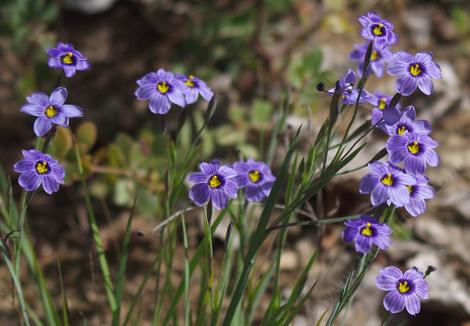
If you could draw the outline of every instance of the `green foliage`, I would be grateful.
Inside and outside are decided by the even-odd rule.
[[[51,141],[50,147],[49,151],[53,157],[59,160],[66,168],[66,174],[65,183],[70,184],[79,180],[80,180],[80,174],[76,156],[80,152],[81,157],[80,158],[83,165],[83,169],[85,176],[89,176],[92,172],[92,156],[90,152],[96,141],[96,126],[91,122],[84,122],[77,128],[77,135],[74,140],[72,132],[69,128],[57,127],[56,131]],[[76,143],[80,150],[79,152],[74,150],[74,141],[77,142]]]
[[[343,111],[339,109],[339,97],[332,97],[330,115],[321,128],[316,140],[306,154],[297,151],[299,132],[291,139],[281,167],[276,172],[276,181],[259,217],[254,218],[251,205],[241,205],[243,198],[234,202],[209,224],[212,214],[211,206],[206,208],[205,236],[191,255],[183,211],[171,214],[175,205],[185,194],[184,178],[202,158],[209,156],[218,148],[238,148],[243,156],[258,158],[266,151],[271,158],[284,125],[288,104],[287,97],[279,111],[268,101],[255,100],[248,111],[243,107],[231,107],[229,114],[229,122],[209,130],[208,123],[215,111],[215,100],[211,101],[204,117],[196,112],[193,117],[194,124],[185,124],[176,137],[164,132],[144,128],[135,138],[123,133],[117,135],[113,143],[96,149],[97,129],[91,121],[80,124],[74,134],[71,129],[57,128],[48,151],[66,165],[68,183],[81,182],[91,231],[114,325],[127,324],[133,319],[135,307],[141,298],[143,289],[153,273],[158,276],[156,281],[160,290],[156,293],[154,323],[163,325],[178,321],[179,306],[183,305],[185,324],[202,324],[244,325],[260,318],[263,325],[288,325],[293,321],[314,289],[315,282],[307,288],[310,272],[316,256],[314,252],[298,277],[289,296],[284,300],[279,282],[281,257],[286,244],[287,233],[290,226],[338,223],[354,217],[350,216],[300,223],[295,223],[297,210],[325,187],[365,146],[360,139],[371,130],[361,126],[350,134],[345,134],[339,146],[331,146],[330,133]],[[160,252],[156,256],[154,265],[142,281],[128,311],[122,314],[122,303],[126,298],[124,287],[131,228],[134,211],[149,216],[159,215],[167,221],[157,231],[162,240]],[[119,270],[116,274],[110,267],[96,219],[91,194],[102,199],[112,198],[115,204],[125,207],[132,207],[120,256]],[[279,229],[272,264],[261,275],[261,281],[252,286],[257,257],[268,236]],[[53,323],[59,319],[38,268],[32,247],[24,241],[27,260],[37,274],[38,289],[49,320]],[[224,218],[229,216],[232,230],[227,236],[225,253],[219,270],[214,269],[214,259],[212,236]],[[334,320],[357,288],[375,255],[371,255],[349,279],[329,321]],[[184,271],[180,283],[174,284],[170,278],[175,255],[179,230],[183,230],[183,243],[185,250]],[[189,293],[194,289],[193,279],[197,268],[202,274],[199,285],[200,293],[197,307],[191,306]],[[272,292],[269,306],[263,314],[259,315],[260,301]],[[240,239],[240,250],[234,250],[230,240],[235,232]],[[9,184],[3,176],[0,181],[3,198],[8,194]],[[63,297],[62,320],[67,321],[67,300]],[[274,209],[281,200],[285,207],[274,217]],[[21,296],[21,285],[19,277],[15,293]],[[327,158],[332,150],[337,150],[329,164]],[[201,146],[205,141],[213,142],[210,146]],[[255,224],[246,222],[254,219]]]
[[[7,37],[12,41],[12,49],[15,51],[25,51],[27,48],[28,42],[24,42],[30,38],[33,33],[34,28],[39,24],[45,25],[54,21],[58,13],[58,4],[54,2],[50,2],[43,0],[3,0],[0,8],[0,12],[2,19],[0,22],[0,36]]]
[[[323,59],[323,52],[319,49],[315,49],[308,53],[296,55],[290,63],[288,69],[287,75],[289,84],[293,86],[298,93],[299,101],[299,105],[303,106],[312,104],[318,97],[318,92],[316,89],[316,85],[320,82],[330,81],[331,73],[321,70],[321,66]]]
[[[192,107],[186,109],[186,122],[175,129],[146,124],[133,134],[118,132],[111,143],[103,145],[98,142],[98,127],[92,122],[85,120],[74,129],[57,127],[49,145],[48,138],[38,139],[37,145],[59,160],[66,168],[66,185],[80,186],[77,197],[84,202],[94,249],[103,282],[95,284],[104,290],[113,325],[139,324],[144,322],[137,308],[143,301],[149,280],[155,285],[152,325],[182,324],[187,325],[291,325],[317,285],[311,272],[318,253],[312,252],[309,259],[292,281],[290,294],[286,295],[281,281],[281,258],[287,246],[289,227],[320,225],[343,222],[359,216],[326,217],[320,216],[318,220],[298,221],[298,211],[324,190],[336,176],[354,171],[345,169],[367,144],[362,140],[372,129],[366,123],[351,131],[359,106],[342,106],[340,94],[331,97],[329,118],[322,123],[314,143],[304,151],[299,149],[300,127],[294,135],[286,129],[285,122],[292,108],[315,107],[318,94],[315,85],[329,80],[329,73],[322,70],[323,54],[320,48],[294,55],[287,68],[287,84],[292,93],[284,96],[281,105],[256,96],[243,104],[230,104],[224,120],[209,124],[216,110],[216,98],[212,99],[203,113]],[[6,234],[18,228],[20,235],[10,252],[4,242],[0,242],[1,255],[10,275],[21,321],[26,325],[30,323],[54,325],[71,323],[66,290],[62,278],[62,264],[58,263],[60,300],[53,298],[27,230],[27,209],[33,193],[24,193],[18,202],[14,199],[10,179],[0,170],[1,233]],[[215,67],[223,67],[233,78],[244,69],[258,69],[256,51],[247,51],[257,28],[258,6],[237,6],[225,15],[202,3],[197,9],[203,13],[204,22],[189,21],[189,37],[180,46],[207,64],[203,74],[213,74]],[[268,198],[260,204],[246,203],[241,190],[238,199],[231,201],[228,207],[217,213],[208,205],[203,208],[189,206],[185,178],[200,163],[220,156],[235,161],[238,157],[258,159],[282,164],[278,168],[273,164],[276,180]],[[1,13],[10,15],[0,26],[2,33],[7,33],[19,51],[31,30],[30,24],[21,25],[26,21],[52,22],[57,14],[57,4],[40,1],[8,1]],[[158,239],[157,250],[147,253],[153,256],[153,262],[132,294],[126,291],[127,270],[133,236],[132,224],[136,215],[152,218],[158,226],[147,234]],[[109,257],[97,219],[98,213],[94,199],[109,201],[129,213],[122,243],[116,265]],[[365,274],[377,255],[377,251],[364,256],[348,277],[326,324],[333,325],[341,312],[351,301]],[[294,5],[292,0],[266,0],[267,27],[277,25],[276,17]],[[22,283],[29,277],[36,284],[36,292],[31,294],[42,303],[41,311],[36,313],[25,299]],[[188,217],[201,218],[204,234],[196,245],[188,222]],[[348,110],[354,111],[338,144],[331,144],[332,136]],[[221,230],[224,220],[228,222],[223,250],[217,250],[213,235]],[[37,76],[32,68],[24,78],[21,88],[33,88]],[[393,221],[393,207],[382,211],[382,207],[375,212],[384,221]],[[259,264],[267,246],[271,255],[268,264]],[[28,268],[28,275],[22,275],[22,256]],[[278,148],[286,154],[280,158],[274,157]],[[181,270],[175,270],[178,258],[183,261]],[[402,226],[391,224],[397,234]],[[359,83],[360,93],[365,83],[365,77]],[[461,13],[456,12],[456,21],[462,21]],[[383,150],[372,159],[380,159],[384,154]],[[330,6],[344,5],[340,0]],[[318,321],[318,326],[326,315],[326,311]]]
[[[457,31],[461,34],[466,34],[470,33],[470,13],[467,9],[460,7],[451,7],[450,15],[452,19],[452,23],[453,23]]]
[[[257,99],[253,101],[249,108],[235,105],[230,107],[228,113],[229,123],[223,124],[215,128],[213,132],[214,145],[224,148],[236,148],[244,158],[260,159],[263,151],[263,145],[266,141],[265,137],[271,132],[274,124],[273,116],[274,110],[272,104],[266,101]],[[255,146],[257,139],[259,146]],[[206,133],[211,134],[210,130]]]

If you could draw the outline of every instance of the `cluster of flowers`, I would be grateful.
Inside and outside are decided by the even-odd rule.
[[[357,75],[352,69],[339,81],[343,104],[349,105],[358,102],[367,102],[373,105],[371,122],[390,136],[386,145],[389,162],[374,162],[369,165],[370,172],[361,180],[360,193],[370,194],[373,207],[385,204],[405,208],[413,217],[422,214],[426,208],[425,200],[434,198],[434,189],[428,184],[429,180],[424,174],[427,166],[437,166],[440,159],[434,149],[439,144],[429,136],[431,129],[429,122],[416,119],[415,107],[410,106],[402,110],[399,105],[391,106],[391,96],[379,92],[372,94],[364,90],[360,92],[354,85],[364,72],[365,56],[370,45],[372,49],[369,66],[366,75],[373,73],[380,78],[385,72],[397,78],[396,91],[403,96],[411,95],[418,87],[425,95],[431,95],[433,88],[432,79],[441,79],[441,71],[429,52],[422,52],[412,55],[402,51],[392,53],[390,47],[398,42],[398,37],[393,31],[393,25],[373,12],[359,18],[362,29],[361,34],[366,42],[356,46],[350,55],[351,59],[359,62]],[[237,198],[238,189],[245,189],[245,198],[249,201],[260,202],[269,195],[275,179],[268,165],[263,162],[250,160],[235,162],[233,166],[223,165],[216,161],[199,164],[200,172],[191,173],[186,180],[192,185],[188,196],[196,205],[201,206],[211,201],[214,207],[220,211],[227,206],[229,199]],[[156,114],[167,114],[173,103],[182,108],[197,101],[200,94],[207,102],[211,100],[213,93],[203,80],[191,75],[187,76],[160,70],[146,75],[137,81],[138,87],[135,94],[138,100],[149,101],[149,109]],[[420,310],[420,298],[428,298],[428,287],[423,274],[414,268],[403,273],[396,267],[390,266],[383,269],[377,278],[377,287],[389,292],[384,299],[384,307],[393,314],[405,309],[411,314],[417,314]],[[65,87],[58,87],[49,96],[41,92],[36,92],[26,98],[27,102],[21,107],[21,111],[36,117],[34,132],[39,137],[52,134],[51,130],[57,125],[67,127],[71,118],[83,117],[83,110],[76,105],[66,104],[68,93]],[[49,155],[35,149],[22,151],[25,158],[14,164],[14,170],[21,174],[18,182],[27,191],[33,191],[41,186],[48,195],[56,192],[64,181],[65,173],[63,166]],[[346,243],[355,242],[356,251],[364,254],[371,251],[372,244],[383,250],[391,245],[390,237],[392,232],[389,226],[368,215],[362,215],[359,219],[346,221],[343,236]],[[88,59],[70,44],[58,43],[56,47],[48,50],[48,67],[63,70],[66,77],[71,78],[76,72],[91,69]],[[328,92],[333,95],[335,89]],[[395,165],[402,163],[402,167]]]
[[[158,71],[149,73],[137,81],[138,87],[134,94],[140,101],[149,100],[149,107],[150,111],[156,114],[167,114],[171,107],[171,103],[183,108],[188,105],[196,102],[200,94],[206,101],[210,101],[214,94],[204,81],[192,75],[187,76],[180,74],[165,71],[164,69],[159,69]]]
[[[41,137],[47,134],[57,125],[64,127],[68,127],[70,118],[77,118],[83,116],[83,111],[80,107],[70,104],[65,104],[69,93],[65,87],[57,87],[49,96],[42,92],[35,92],[26,98],[27,103],[22,106],[20,111],[36,117],[34,125],[34,131],[37,137]],[[14,171],[21,174],[18,180],[19,184],[27,191],[34,191],[41,186],[47,194],[51,194],[59,190],[59,185],[64,183],[65,171],[63,166],[56,160],[49,155],[35,149],[23,150],[23,159],[14,164]],[[56,47],[48,50],[48,63],[49,67],[63,70],[66,77],[73,77],[77,71],[81,71],[90,69],[90,64],[87,58],[80,52],[74,49],[72,45],[59,42]]]
[[[358,100],[359,90],[353,87],[358,77],[353,70],[349,70],[340,82],[343,104],[367,102],[374,106],[370,121],[389,136],[386,146],[389,161],[369,163],[369,173],[361,179],[359,192],[363,194],[371,194],[371,202],[374,207],[386,204],[404,208],[411,215],[415,217],[424,213],[426,206],[425,201],[434,197],[434,189],[428,184],[429,180],[424,174],[428,165],[434,167],[439,164],[439,156],[434,150],[439,144],[430,137],[431,127],[428,121],[416,119],[416,109],[412,106],[401,109],[400,105],[391,106],[392,96],[378,92],[373,94],[363,90]],[[380,78],[385,72],[397,78],[395,85],[398,96],[410,96],[418,87],[425,95],[431,95],[433,88],[432,79],[442,79],[439,66],[433,61],[431,52],[420,52],[413,56],[403,51],[392,53],[390,46],[398,42],[398,37],[393,31],[393,25],[375,13],[370,13],[358,19],[362,27],[361,35],[365,40],[364,44],[356,45],[349,58],[359,62],[357,75],[362,76],[368,47],[373,46],[370,55],[370,63],[365,75],[373,73]],[[414,316],[420,311],[420,298],[428,298],[428,287],[423,274],[414,268],[402,273],[397,267],[389,266],[382,270],[377,278],[377,288],[390,292],[384,297],[384,306],[390,313],[396,313],[405,309]],[[373,244],[381,249],[387,249],[391,244],[390,238],[392,231],[388,225],[380,222],[374,217],[364,214],[359,219],[346,221],[343,236],[344,241],[348,243],[354,242],[356,251],[363,254],[370,252]],[[329,95],[335,91],[330,89]]]
[[[259,202],[268,196],[275,180],[270,168],[265,162],[250,160],[234,162],[233,167],[228,165],[221,165],[219,161],[203,162],[199,164],[200,172],[195,172],[188,175],[187,180],[191,185],[189,196],[192,201],[198,206],[203,206],[211,200],[214,208],[221,210],[226,207],[230,198],[235,199],[239,189],[245,189],[245,197],[247,201],[254,202]]]
[[[151,72],[136,82],[139,86],[135,93],[136,97],[140,100],[149,100],[149,107],[152,112],[158,114],[164,114],[168,112],[172,103],[184,108],[185,106],[196,102],[200,94],[206,101],[210,101],[214,94],[203,80],[191,75],[187,76],[180,74],[176,74],[160,69],[156,72]],[[65,104],[69,93],[65,87],[57,87],[49,96],[42,92],[36,92],[26,98],[27,102],[19,110],[36,117],[34,125],[34,133],[39,137],[47,135],[52,136],[52,130],[57,125],[68,128],[70,118],[83,117],[83,111],[80,107],[70,104]],[[58,191],[59,185],[64,183],[65,172],[63,166],[49,155],[35,149],[23,151],[24,158],[14,165],[14,171],[20,173],[19,184],[27,191],[33,191],[42,186],[46,193],[51,194]],[[62,69],[66,77],[73,77],[77,71],[89,70],[91,66],[88,59],[71,44],[59,42],[56,47],[48,50],[48,66],[55,69]]]

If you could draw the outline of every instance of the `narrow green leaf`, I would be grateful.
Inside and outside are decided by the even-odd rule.
[[[261,302],[262,297],[266,291],[268,287],[269,283],[272,278],[274,270],[274,264],[271,264],[269,269],[266,271],[258,282],[251,299],[248,308],[247,318],[248,324],[252,323],[254,316]]]
[[[282,186],[286,179],[294,149],[298,141],[298,136],[300,131],[300,127],[295,137],[290,146],[269,196],[266,201],[265,205],[260,217],[259,223],[255,232],[251,238],[248,251],[243,270],[239,278],[228,307],[223,323],[224,326],[230,326],[235,312],[240,304],[242,295],[247,285],[248,278],[254,263],[255,257],[258,250],[267,236],[266,228],[270,219],[276,202],[281,192]]]
[[[126,326],[129,322],[132,316],[132,314],[137,303],[141,298],[143,290],[144,289],[147,282],[154,273],[155,271],[157,266],[161,259],[161,255],[157,255],[153,262],[151,266],[146,272],[142,281],[139,285],[138,289],[136,293],[133,297],[131,301],[130,306],[123,323],[122,326]]]
[[[8,251],[5,247],[3,241],[0,241],[0,248],[2,259],[6,266],[10,274],[17,296],[19,303],[19,309],[22,317],[22,321],[26,326],[30,325],[28,316],[26,312],[25,303],[21,285],[18,279],[17,279],[15,270],[8,256],[9,256]]]
[[[68,316],[69,314],[68,304],[66,296],[65,291],[63,280],[61,265],[60,261],[58,259],[57,264],[58,272],[59,276],[59,280],[61,297],[62,309],[62,321],[64,326],[68,326],[69,324]]]
[[[115,293],[116,309],[113,314],[112,324],[118,326],[120,322],[121,302],[122,298],[125,279],[125,274],[127,265],[127,261],[129,252],[129,247],[132,229],[131,228],[136,206],[138,198],[139,192],[137,189],[132,206],[130,211],[123,242],[122,247],[120,254],[119,267],[118,273],[115,285]]]
[[[280,313],[276,317],[277,321],[276,324],[282,325],[286,325],[289,323],[289,319],[291,319],[296,315],[292,313],[299,309],[295,309],[299,299],[300,298],[306,282],[308,278],[308,274],[317,256],[317,252],[314,252],[307,263],[297,281],[288,299],[286,304],[282,306]]]
[[[178,287],[174,293],[173,297],[167,310],[164,320],[163,325],[167,325],[170,321],[176,310],[178,304],[181,297],[184,293],[184,279]],[[208,234],[206,233],[203,240],[199,245],[193,257],[190,262],[189,269],[189,276],[192,276],[196,268],[201,262],[202,257],[205,253],[205,249],[207,248]],[[211,233],[214,233],[221,222],[227,211],[227,209],[225,209],[220,212],[218,217],[214,221],[211,226]]]
[[[184,215],[181,215],[181,222],[183,234],[183,244],[185,256],[184,261],[184,276],[183,280],[184,290],[184,325],[189,326],[191,321],[190,312],[190,308],[189,285],[190,277],[189,254],[188,237],[186,227],[184,219]]]
[[[75,141],[75,155],[79,172],[81,177],[81,182],[84,193],[87,215],[95,245],[98,257],[98,259],[103,278],[109,306],[113,314],[117,308],[114,293],[112,279],[110,273],[109,266],[106,257],[102,240],[100,234],[98,225],[97,225],[95,216],[88,187],[85,180],[83,167],[81,159],[81,154],[77,143]]]

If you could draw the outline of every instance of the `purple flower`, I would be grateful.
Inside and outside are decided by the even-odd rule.
[[[409,314],[414,315],[418,314],[421,308],[420,299],[428,299],[428,285],[422,273],[415,268],[407,270],[404,274],[397,267],[389,266],[381,270],[376,280],[376,284],[377,288],[388,292],[383,301],[385,309],[391,313],[397,313],[402,311],[405,307]]]
[[[380,92],[376,92],[370,96],[366,101],[374,106],[372,110],[371,117],[371,122],[373,125],[377,124],[377,127],[387,133],[386,124],[391,124],[395,123],[399,120],[401,115],[400,110],[401,106],[398,104],[393,108],[389,108],[389,105],[392,98],[390,95],[384,94]],[[384,121],[380,122],[383,118]]]
[[[58,69],[62,69],[67,77],[71,77],[78,71],[82,71],[90,69],[90,64],[87,58],[80,52],[74,49],[73,45],[68,43],[63,43],[59,42],[55,48],[48,49],[47,52],[49,57],[48,62],[49,67]]]
[[[415,133],[428,135],[432,130],[430,123],[426,120],[416,120],[416,112],[414,106],[408,106],[405,110],[398,122],[392,125],[385,125],[387,133],[391,136],[397,135],[401,136],[408,133]]]
[[[405,173],[397,167],[387,162],[373,162],[368,165],[370,172],[361,179],[359,192],[362,194],[367,194],[371,193],[371,201],[372,205],[377,206],[385,202],[389,199],[391,203],[398,207],[402,207],[410,201],[410,195],[407,186],[413,186],[417,183],[414,177]]]
[[[355,105],[359,93],[358,89],[354,88],[354,85],[357,79],[355,72],[350,69],[348,71],[339,82],[339,86],[341,93],[341,97],[343,104],[350,105]],[[359,104],[365,101],[371,96],[367,91],[363,90],[359,100]],[[335,92],[335,88],[333,88],[328,91],[328,95],[332,96]]]
[[[240,188],[245,188],[245,195],[247,200],[250,201],[259,202],[269,195],[274,182],[275,178],[272,174],[269,166],[263,162],[259,161],[250,160],[246,161],[248,162],[241,161],[234,163],[234,168],[238,174],[237,178]]]
[[[183,108],[186,106],[185,95],[187,88],[184,83],[175,78],[173,73],[167,72],[163,69],[159,69],[158,71],[149,73],[137,81],[138,87],[134,95],[140,100],[150,100],[149,107],[152,112],[156,114],[165,114],[170,110],[171,102]]]
[[[417,175],[419,176],[415,176],[416,180],[416,184],[412,186],[408,186],[408,191],[409,189],[411,199],[409,203],[405,205],[406,211],[411,215],[415,217],[423,214],[426,209],[426,205],[425,200],[433,198],[435,192],[433,187],[428,184],[429,180],[428,178],[422,175]]]
[[[27,191],[34,191],[42,185],[43,188],[46,193],[51,194],[58,191],[59,185],[64,183],[65,172],[63,166],[49,155],[33,149],[31,150],[24,150],[22,151],[24,158],[14,164],[14,171],[21,174],[18,180],[19,184]]]
[[[183,82],[186,87],[185,94],[186,104],[191,104],[196,102],[198,98],[199,94],[208,102],[211,100],[214,94],[204,81],[192,75],[187,76],[180,74],[175,74],[176,79]]]
[[[359,219],[351,220],[347,220],[345,223],[345,228],[342,234],[343,239],[346,243],[355,242],[355,250],[360,253],[369,253],[373,244],[383,250],[388,248],[391,243],[390,236],[392,231],[388,225],[379,222],[374,218],[367,215],[362,215]]]
[[[34,124],[34,131],[37,136],[42,136],[48,132],[52,128],[54,124],[67,127],[69,123],[69,118],[82,117],[83,113],[81,108],[75,105],[68,104],[64,104],[68,96],[66,88],[62,87],[58,87],[48,96],[41,92],[36,92],[26,98],[28,103],[23,105],[20,110],[20,111],[31,115],[37,117]]]
[[[405,172],[413,174],[423,174],[427,165],[435,167],[439,165],[439,157],[434,148],[438,146],[437,142],[425,134],[411,133],[407,133],[402,136],[398,135],[390,137],[387,142],[386,147],[391,162],[395,164],[404,161]]]
[[[368,73],[370,73],[370,71],[374,72],[377,77],[382,77],[385,69],[385,63],[388,63],[392,56],[391,50],[387,47],[380,49],[373,47],[369,64]],[[359,62],[358,69],[358,73],[361,77],[364,69],[364,65],[365,57],[369,44],[367,41],[366,43],[354,45],[354,49],[350,54],[349,59]]]
[[[214,161],[210,162],[203,162],[199,164],[200,172],[196,172],[192,173],[187,177],[187,181],[192,184],[189,194],[190,199],[197,205],[201,206],[212,200],[213,205],[216,209],[220,210],[226,207],[228,202],[229,198],[236,198],[239,186],[237,180],[237,172],[227,165],[220,165],[219,161]]]
[[[394,26],[390,22],[386,20],[381,18],[378,14],[370,11],[367,15],[359,17],[359,21],[362,26],[361,35],[365,40],[373,41],[373,45],[378,49],[382,49],[390,45],[392,45],[398,42],[398,38],[397,34],[393,32]]]
[[[433,90],[433,85],[431,79],[441,79],[442,77],[440,67],[433,60],[431,52],[419,52],[414,56],[403,51],[400,51],[393,54],[392,58],[388,66],[387,71],[390,75],[398,77],[396,84],[396,91],[405,96],[411,95],[415,91],[417,87],[426,95],[430,95]]]

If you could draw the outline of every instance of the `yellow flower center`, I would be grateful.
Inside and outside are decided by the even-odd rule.
[[[361,229],[361,234],[365,236],[372,236],[373,233],[370,227],[371,227],[371,223],[367,223],[365,227]]]
[[[393,179],[391,172],[390,174],[389,172],[386,176],[381,179],[381,183],[387,186],[392,186],[394,182]]]
[[[421,66],[417,63],[415,64],[410,66],[409,70],[411,75],[415,77],[420,75],[422,72]]]
[[[168,92],[170,87],[169,86],[167,82],[158,82],[157,85],[157,89],[160,93],[164,94]]]
[[[248,173],[248,176],[251,182],[256,183],[260,180],[261,176],[261,173],[257,170],[253,170]]]
[[[399,282],[399,289],[398,289],[400,293],[407,293],[410,289],[410,288],[407,281],[402,281],[404,282]]]
[[[49,171],[49,167],[47,162],[43,161],[39,161],[38,163],[37,161],[35,168],[38,174],[44,174],[48,172]]]
[[[371,54],[371,61],[374,61],[378,59],[379,55],[377,51],[375,50],[373,50]]]
[[[48,118],[52,118],[53,117],[57,114],[57,110],[54,106],[48,105],[50,106],[47,106],[45,110],[45,114]]]
[[[375,25],[373,29],[373,34],[377,36],[383,35],[383,26],[385,26],[381,23],[380,23],[376,25]]]
[[[195,76],[189,75],[187,80],[185,82],[186,86],[190,87],[194,87],[195,85],[193,81],[194,77]]]
[[[397,128],[397,134],[401,136],[401,135],[405,135],[404,134],[407,130],[405,126],[401,126]]]
[[[420,150],[420,146],[417,141],[412,142],[414,143],[408,145],[407,147],[410,153],[414,155],[418,153]]]
[[[410,194],[411,193],[414,191],[414,187],[409,185],[406,186]]]
[[[73,58],[74,56],[72,52],[68,52],[64,55],[63,55],[61,59],[63,64],[65,64],[69,65],[73,64]]]
[[[218,188],[222,183],[218,176],[217,175],[213,175],[209,180],[209,187],[214,188]]]
[[[385,98],[381,98],[379,101],[378,106],[380,110],[384,110],[386,108],[387,104],[387,99]]]

